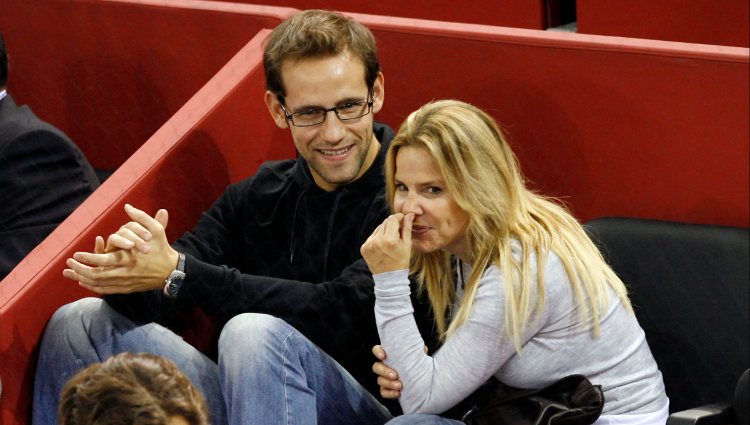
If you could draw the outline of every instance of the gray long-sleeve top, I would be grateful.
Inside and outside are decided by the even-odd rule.
[[[457,404],[493,375],[505,384],[520,388],[541,388],[571,374],[582,374],[603,388],[605,403],[603,415],[654,413],[667,404],[662,378],[635,316],[627,311],[614,292],[610,292],[608,308],[600,313],[601,335],[594,338],[589,321],[582,318],[567,275],[558,257],[551,252],[545,264],[545,300],[543,312],[524,329],[521,337],[522,349],[520,354],[516,353],[513,342],[504,329],[505,283],[499,268],[492,266],[483,273],[468,321],[459,327],[433,356],[423,353],[423,343],[414,321],[407,270],[399,270],[375,275],[375,313],[381,343],[387,354],[387,364],[398,372],[403,385],[400,402],[405,413],[441,413]],[[470,264],[462,263],[463,276],[470,276]],[[463,278],[459,275],[457,291],[460,299]]]

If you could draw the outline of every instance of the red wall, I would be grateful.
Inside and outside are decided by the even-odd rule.
[[[454,98],[468,101],[489,111],[507,130],[524,171],[535,187],[544,193],[563,198],[581,221],[610,215],[746,227],[750,225],[749,140],[749,49],[534,31],[455,24],[436,24],[358,15],[373,30],[379,42],[387,90],[387,101],[379,118],[396,126],[409,112],[431,99]]]
[[[750,3],[746,0],[723,0],[717,1],[699,0],[576,0],[578,33],[596,34],[654,39],[706,44],[746,47],[750,46]]]
[[[450,0],[373,1],[331,0],[276,0],[272,1],[254,0],[239,0],[239,2],[256,4],[265,3],[301,9],[325,9],[358,13],[446,21],[535,29],[547,29],[546,0],[477,0],[457,2]]]
[[[293,9],[225,3],[206,8],[204,2],[185,0],[176,1],[150,0],[140,2],[88,0],[0,0],[0,30],[4,35],[10,56],[9,91],[18,103],[28,103],[36,114],[57,126],[76,142],[95,168],[116,169],[189,99],[201,87],[251,38],[263,27],[272,28],[293,13]]]

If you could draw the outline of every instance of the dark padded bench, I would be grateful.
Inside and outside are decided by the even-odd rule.
[[[747,228],[739,228],[623,218],[603,218],[588,222],[586,226],[593,238],[600,246],[606,259],[628,286],[634,309],[664,378],[667,394],[670,399],[670,413],[715,404],[705,409],[725,416],[719,423],[734,423],[734,413],[731,408],[738,380],[748,368],[749,357],[748,350],[748,289],[750,262],[750,234]],[[693,423],[678,420],[684,413],[670,418],[670,423]],[[747,401],[745,397],[744,414],[747,418]],[[743,386],[747,392],[747,377]]]

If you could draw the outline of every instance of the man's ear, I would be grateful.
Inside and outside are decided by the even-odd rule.
[[[278,127],[284,129],[288,128],[288,121],[279,101],[278,96],[274,93],[270,91],[266,91],[264,99],[269,112],[272,118]]]
[[[372,109],[374,114],[378,113],[381,109],[383,105],[384,99],[384,77],[382,72],[379,72],[374,82],[373,87],[373,104]]]

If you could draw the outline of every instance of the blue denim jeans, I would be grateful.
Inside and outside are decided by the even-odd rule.
[[[121,352],[148,352],[170,358],[185,373],[205,396],[214,425],[233,424],[350,424],[354,423],[383,425],[391,417],[387,410],[340,366],[297,331],[282,320],[260,314],[242,314],[231,320],[222,331],[219,343],[219,365],[212,361],[171,331],[157,324],[137,325],[114,310],[99,298],[86,298],[62,307],[53,315],[43,337],[35,381],[32,424],[37,425],[57,425],[57,407],[60,391],[69,378],[82,368]]]
[[[427,414],[412,414],[410,415],[405,415],[397,417],[387,423],[387,425],[462,425],[465,423],[460,421],[441,417],[437,415]]]
[[[219,343],[219,362],[222,385],[229,413],[230,424],[336,425],[382,425],[391,417],[390,413],[345,370],[336,362],[291,326],[282,320],[263,314],[245,313],[235,317],[224,326]]]
[[[179,369],[188,376],[205,397],[214,425],[227,425],[225,404],[222,395],[217,364],[168,329],[156,324],[137,325],[117,312],[100,298],[85,298],[59,308],[48,324],[43,337],[35,378],[32,419],[34,425],[58,425],[57,406],[61,390],[70,377],[90,364],[103,361],[109,357],[122,352],[147,352],[163,356],[175,362]]]

